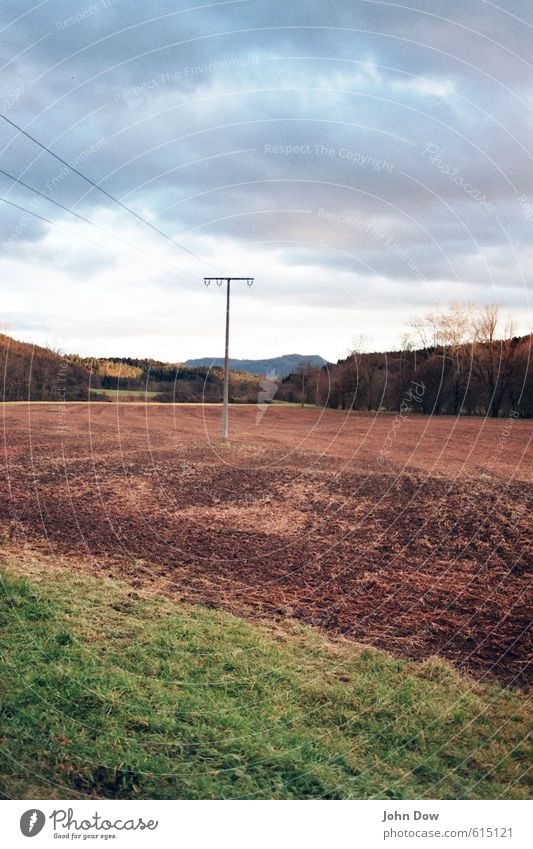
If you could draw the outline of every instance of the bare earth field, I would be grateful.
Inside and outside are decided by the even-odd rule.
[[[533,472],[530,449],[530,421],[407,417],[392,431],[394,417],[276,406],[230,408],[232,444],[223,446],[218,437],[221,411],[219,407],[127,404],[20,404],[3,407],[3,484],[0,494],[0,530],[4,552],[23,547],[68,556],[88,572],[127,578],[133,589],[156,589],[178,599],[226,609],[248,617],[290,617],[412,659],[438,654],[480,678],[495,678],[519,685],[525,684],[530,648],[528,591],[531,556],[530,506]]]

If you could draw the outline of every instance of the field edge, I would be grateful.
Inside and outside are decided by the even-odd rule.
[[[528,704],[526,696],[493,684],[479,684],[436,657],[420,662],[401,660],[374,649],[330,638],[298,622],[251,623],[223,611],[179,603],[148,592],[135,592],[120,580],[89,577],[56,558],[22,557],[4,553],[0,630],[2,651],[10,674],[3,677],[1,703],[5,758],[0,790],[4,798],[418,798],[530,798],[526,779]]]

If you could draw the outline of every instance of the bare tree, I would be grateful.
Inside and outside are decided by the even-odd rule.
[[[470,373],[469,357],[467,355],[467,342],[472,336],[472,305],[452,302],[445,307],[436,307],[423,316],[412,321],[411,326],[418,338],[425,352],[425,360],[421,368],[431,383],[437,382],[431,406],[435,412],[447,411],[456,415],[460,413],[464,400]]]
[[[510,320],[505,327],[504,339],[498,339],[498,328],[500,321],[500,309],[498,305],[493,304],[484,307],[474,320],[474,342],[472,362],[473,370],[486,393],[486,402],[485,406],[487,413],[494,417],[498,416],[512,376],[514,363],[517,347],[513,341],[513,325]]]

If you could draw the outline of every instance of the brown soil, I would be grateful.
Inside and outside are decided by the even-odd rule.
[[[526,680],[529,642],[528,567],[531,563],[529,508],[533,470],[529,451],[530,423],[523,421],[410,417],[402,420],[387,444],[395,417],[271,406],[261,418],[256,407],[231,408],[232,443],[224,446],[218,438],[220,409],[215,406],[72,404],[66,406],[17,404],[4,406],[4,483],[0,497],[0,521],[6,550],[23,544],[73,556],[92,573],[120,576],[138,587],[153,586],[180,599],[224,608],[249,616],[288,616],[414,659],[438,653],[477,675],[522,684]]]

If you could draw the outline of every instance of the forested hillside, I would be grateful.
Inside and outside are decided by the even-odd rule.
[[[43,347],[17,341],[5,335],[0,335],[0,364],[2,379],[2,399],[6,401],[63,401],[90,400],[111,401],[119,393],[122,400],[142,400],[168,402],[218,402],[222,400],[223,372],[219,369],[197,368],[147,359],[125,359],[85,358],[75,354],[66,356]],[[230,380],[230,398],[232,402],[257,402],[260,388],[258,378],[252,375],[231,371]]]
[[[90,372],[80,364],[68,360],[63,356],[49,349],[17,341],[0,333],[0,359],[2,399],[6,401],[24,400],[50,401],[87,399],[89,394]]]

